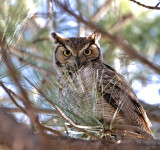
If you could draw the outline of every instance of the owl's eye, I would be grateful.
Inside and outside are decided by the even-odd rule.
[[[84,50],[83,54],[84,52],[84,55],[88,56],[92,54],[92,50],[91,49],[88,49]]]
[[[71,54],[72,54],[70,50],[65,50],[64,52],[63,50],[63,55],[67,57],[71,56]]]

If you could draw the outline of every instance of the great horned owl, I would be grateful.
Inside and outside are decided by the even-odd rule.
[[[119,126],[128,126],[137,127],[141,129],[146,131],[147,133],[151,134],[150,126],[150,122],[147,116],[145,111],[142,107],[133,91],[130,86],[121,74],[120,74],[114,69],[108,65],[104,64],[102,56],[100,47],[98,41],[100,38],[100,34],[94,32],[87,37],[81,37],[65,38],[61,35],[55,32],[51,34],[55,41],[57,45],[54,51],[54,57],[53,55],[54,64],[60,77],[61,82],[64,78],[64,74],[67,72],[72,80],[81,92],[82,96],[85,101],[89,101],[91,97],[89,93],[93,86],[95,86],[95,79],[96,81],[96,90],[98,94],[95,107],[96,107],[96,111],[98,119],[105,122],[106,126],[112,123],[115,128],[119,129]],[[77,98],[74,93],[70,93],[75,99]],[[77,74],[80,74],[81,80],[78,79]],[[68,87],[64,84],[64,88]],[[114,122],[112,121],[114,117]],[[71,92],[71,90],[67,91]]]

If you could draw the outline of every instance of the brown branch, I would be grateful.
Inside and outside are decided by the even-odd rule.
[[[14,66],[11,60],[8,52],[7,51],[7,44],[5,38],[2,39],[2,35],[0,35],[1,51],[3,53],[1,53],[5,63],[8,69],[8,71],[11,77],[16,84],[17,85],[22,97],[23,97],[23,101],[22,101],[24,105],[26,108],[27,109],[29,107],[30,103],[28,96],[26,92],[22,87],[19,80],[20,80],[21,76],[19,72],[18,73]]]
[[[24,125],[20,124],[19,124],[10,116],[6,113],[4,112],[2,108],[0,108],[0,140],[7,144],[10,147],[14,149],[12,150],[24,150],[22,149],[31,150],[31,149],[38,150],[43,150],[44,148],[43,142],[41,141],[39,137],[37,137],[34,133],[30,133],[30,129],[29,131]],[[35,145],[36,143],[36,147]],[[31,143],[33,144],[30,144]]]
[[[48,39],[50,38],[38,38],[36,39],[31,43],[35,44],[39,42],[46,41],[50,40]]]
[[[38,108],[34,108],[34,110],[36,113],[45,114],[56,114],[57,112],[55,110],[47,109]],[[4,107],[3,108],[6,112],[17,113],[22,113],[22,110],[18,108],[14,108]]]
[[[26,113],[26,110],[18,104],[14,98],[11,93],[11,90],[10,90],[3,84],[4,83],[0,81],[0,84],[2,88],[3,88],[5,92],[7,92],[8,95],[12,101],[21,111],[21,112]]]
[[[129,22],[132,21],[132,20],[134,17],[132,13],[130,13],[128,14],[123,16],[112,26],[109,30],[109,32],[114,32],[118,30]]]
[[[159,3],[154,7],[158,7],[160,3],[159,1]]]
[[[143,7],[150,9],[155,9],[160,10],[160,7],[158,7],[159,3],[154,7],[152,6],[148,6],[136,1],[137,0],[129,0]]]
[[[54,129],[44,125],[40,123],[38,122],[40,121],[37,122],[40,127],[44,130],[50,131],[51,132],[55,134],[56,135],[60,136],[64,136],[62,133]]]
[[[139,53],[137,52],[135,48],[134,48],[130,45],[126,41],[121,38],[117,36],[112,35],[109,33],[100,28],[91,22],[89,22],[85,20],[81,17],[77,15],[72,11],[68,9],[68,7],[60,2],[61,1],[54,0],[57,5],[63,10],[69,14],[74,17],[78,20],[83,23],[91,29],[93,30],[97,29],[95,30],[103,35],[102,36],[111,41],[115,44],[122,48],[122,50],[128,54],[132,59],[137,59],[144,64],[148,65],[150,68],[159,74],[160,74],[160,66],[157,65],[152,62],[151,62]]]
[[[107,9],[110,8],[111,3],[112,5],[113,0],[109,0],[107,1],[106,1],[100,9],[92,16],[91,21],[96,22],[97,22],[107,13]]]
[[[160,140],[142,140],[138,139],[132,140],[120,140],[115,142],[111,140],[96,140],[98,141],[92,140],[84,140],[71,138],[63,136],[51,136],[43,137],[40,135],[30,131],[27,127],[22,124],[16,122],[11,116],[4,112],[2,108],[0,108],[0,142],[2,142],[9,146],[11,149],[16,150],[56,150],[54,149],[61,150],[112,150],[156,150],[160,149]]]

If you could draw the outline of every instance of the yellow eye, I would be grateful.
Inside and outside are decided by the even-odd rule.
[[[64,52],[63,50],[63,55],[67,57],[71,56],[71,54],[72,54],[70,50],[65,50]]]
[[[84,55],[88,56],[92,54],[92,50],[91,49],[88,49],[84,50],[83,54],[84,52]]]

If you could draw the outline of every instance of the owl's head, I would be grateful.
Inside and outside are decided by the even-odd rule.
[[[101,61],[102,59],[102,57],[99,44],[98,43],[99,38],[100,40],[101,35],[98,33],[93,33],[87,37],[78,37],[68,38],[64,38],[61,34],[53,32],[51,35],[57,45],[55,48],[53,57],[53,61],[56,68],[60,71],[67,70],[69,73],[81,68],[81,67],[85,67],[91,64],[91,62],[96,61]]]

